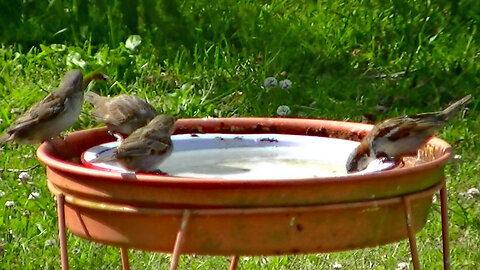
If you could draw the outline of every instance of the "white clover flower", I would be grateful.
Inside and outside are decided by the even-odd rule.
[[[45,241],[45,247],[50,247],[56,245],[56,240],[54,239],[49,239]]]
[[[290,80],[286,79],[279,82],[279,84],[280,88],[285,90],[291,88],[292,84],[292,82]]]
[[[6,201],[5,203],[5,207],[14,207],[15,204],[14,201]]]
[[[142,43],[142,39],[141,36],[137,35],[130,35],[127,39],[125,43],[125,47],[131,51],[133,51]]]
[[[0,198],[5,196],[6,193],[4,191],[0,190]]]
[[[334,266],[333,264],[333,269],[341,269],[342,268],[342,264],[335,262]]]
[[[36,192],[32,192],[28,197],[28,200],[35,200],[39,198],[40,198],[40,193]]]
[[[21,182],[25,182],[31,179],[30,175],[26,172],[21,172],[18,177],[18,178]]]
[[[10,111],[11,114],[17,114],[21,113],[21,110],[18,108],[12,108]]]
[[[269,77],[264,80],[264,87],[268,89],[275,88],[277,85],[277,79],[274,77]]]
[[[480,195],[480,193],[479,189],[475,188],[471,188],[467,190],[467,194],[472,197],[476,197]]]
[[[401,262],[399,263],[398,264],[396,270],[407,270],[409,268],[409,264],[405,262]]]
[[[287,116],[291,114],[291,111],[289,107],[285,105],[282,105],[277,108],[277,114],[280,116]]]

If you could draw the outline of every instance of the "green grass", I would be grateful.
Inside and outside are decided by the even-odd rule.
[[[480,21],[480,7],[477,1],[350,1],[344,2],[328,0],[304,3],[281,0],[269,2],[249,1],[187,1],[152,4],[156,1],[92,1],[78,1],[17,1],[16,7],[1,5],[0,43],[0,130],[7,128],[17,116],[12,109],[22,112],[56,86],[61,75],[68,69],[81,68],[87,72],[101,70],[112,78],[113,84],[95,83],[92,88],[104,94],[132,93],[146,98],[160,111],[180,117],[276,116],[278,106],[287,105],[291,110],[290,117],[301,117],[361,121],[362,117],[374,122],[392,116],[436,110],[470,92],[475,98],[464,118],[455,120],[437,135],[452,144],[460,158],[446,168],[449,202],[452,269],[480,269],[480,197],[470,198],[463,194],[471,187],[479,188],[479,139],[480,39],[477,28]],[[0,269],[59,269],[59,257],[55,203],[46,186],[45,167],[41,166],[30,171],[31,183],[18,183],[19,172],[3,170],[0,176]],[[240,269],[331,269],[336,261],[345,269],[395,269],[398,263],[409,261],[408,241],[373,248],[327,254],[272,257],[249,257],[240,259]],[[119,249],[91,243],[70,235],[68,240],[71,269],[120,269]],[[439,204],[434,203],[426,226],[417,236],[421,264],[424,269],[440,269],[442,265]],[[36,147],[10,144],[0,150],[0,168],[24,169],[40,164],[35,158]],[[135,251],[130,253],[132,269],[166,269],[170,261],[170,255]],[[229,262],[225,257],[182,256],[179,269],[226,269]],[[289,79],[293,84],[290,89],[266,89],[263,85],[265,78],[272,76],[278,80]],[[83,113],[72,131],[97,126]],[[130,35],[140,35],[142,43],[138,44],[127,40]],[[41,195],[37,200],[27,200],[32,191]],[[403,76],[389,77],[395,72],[405,72]],[[46,241],[54,239],[57,243],[46,247]],[[7,201],[14,201],[15,207],[4,206]]]

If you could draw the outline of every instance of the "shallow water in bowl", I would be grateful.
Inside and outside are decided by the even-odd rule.
[[[358,144],[357,142],[332,138],[294,135],[266,134],[185,134],[171,136],[174,144],[174,150],[171,156],[157,168],[170,175],[177,176],[203,178],[242,179],[248,180],[257,179],[301,179],[347,175],[345,164],[349,154]],[[100,153],[104,154],[118,146],[118,142],[113,142],[91,148],[84,153],[84,162],[97,168],[125,172],[116,162],[102,163],[88,163]],[[394,164],[377,161],[371,163],[367,170],[361,173],[383,170],[390,167]]]
[[[234,148],[207,150],[186,151],[178,153],[172,157],[171,161],[163,165],[164,170],[173,175],[193,177],[217,177],[227,179],[271,179],[294,178],[306,178],[331,176],[341,174],[346,174],[344,165],[326,161],[304,158],[306,157],[293,156],[289,150],[294,149],[279,149],[274,147],[252,148]],[[187,163],[181,161],[186,159],[191,160]]]

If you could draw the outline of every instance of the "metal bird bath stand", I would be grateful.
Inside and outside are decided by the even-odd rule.
[[[443,170],[452,153],[450,146],[436,137],[420,150],[418,159],[406,160],[404,167],[377,173],[307,179],[239,180],[204,179],[143,174],[126,176],[119,173],[86,168],[77,159],[87,148],[112,140],[104,128],[71,133],[65,141],[54,146],[42,144],[37,152],[38,159],[47,165],[48,187],[57,199],[59,229],[62,269],[68,269],[66,226],[73,234],[88,240],[120,247],[123,269],[129,269],[128,248],[173,253],[170,269],[176,269],[181,254],[195,254],[231,256],[230,269],[236,269],[239,255],[272,255],[328,252],[369,247],[395,242],[408,237],[414,270],[420,269],[415,234],[425,225],[434,192],[440,191],[444,269],[449,269],[447,198]],[[237,134],[268,133],[302,135],[358,140],[370,129],[370,125],[322,120],[263,118],[235,118],[231,119],[182,119],[177,122],[176,134],[203,133],[233,133]]]

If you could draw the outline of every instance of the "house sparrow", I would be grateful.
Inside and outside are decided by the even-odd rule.
[[[75,123],[81,111],[83,100],[83,89],[93,80],[108,80],[108,77],[101,73],[95,73],[83,79],[81,70],[71,70],[66,73],[62,79],[58,88],[53,91],[40,101],[32,106],[29,110],[18,118],[7,130],[0,138],[0,145],[12,140],[19,143],[39,143],[52,138],[58,135],[64,130],[68,128]]]
[[[156,110],[144,100],[132,95],[121,95],[110,98],[101,96],[93,92],[87,92],[85,95],[85,100],[93,105],[95,109],[91,115],[95,121],[101,122],[105,123],[108,129],[111,133],[120,133],[128,136],[137,129],[144,126],[156,116],[157,114]]]
[[[436,131],[443,127],[445,123],[454,117],[458,111],[471,102],[471,96],[467,95],[441,111],[387,119],[376,125],[373,128],[363,139],[358,147],[349,156],[346,164],[346,168],[349,173],[364,170],[370,162],[378,158],[385,158],[397,162],[404,156],[416,155],[418,150],[433,136]]]
[[[149,172],[158,171],[158,165],[164,161],[169,156],[173,150],[173,145],[171,139],[171,135],[174,131],[175,117],[164,115],[158,115],[145,126],[137,129],[124,140],[120,144],[115,150],[104,156],[98,157],[90,162],[96,163],[103,162],[107,162],[115,160],[122,166],[127,169],[136,172]]]

